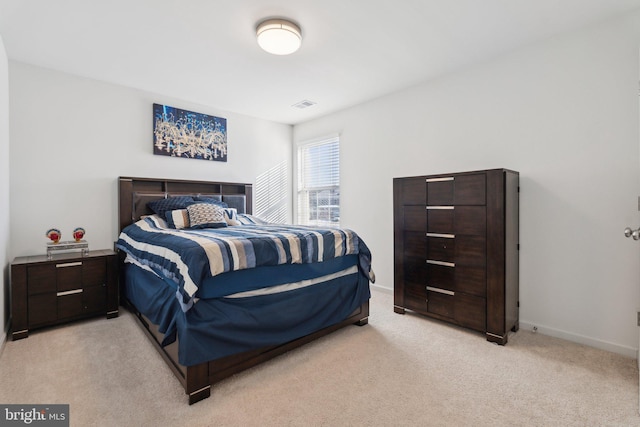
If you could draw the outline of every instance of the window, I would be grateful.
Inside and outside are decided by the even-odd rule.
[[[338,226],[340,221],[340,191],[339,140],[337,136],[321,140],[299,144],[298,150],[297,174],[298,178],[297,211],[297,223],[304,225],[333,225]]]

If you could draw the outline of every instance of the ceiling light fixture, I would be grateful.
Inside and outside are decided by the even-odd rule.
[[[269,53],[277,55],[288,55],[298,50],[301,45],[302,37],[300,27],[290,21],[282,19],[269,19],[262,22],[257,26],[256,31],[257,39],[258,43],[262,49]]]

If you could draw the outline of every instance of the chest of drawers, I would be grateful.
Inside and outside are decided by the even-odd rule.
[[[11,299],[12,335],[13,339],[27,338],[30,329],[54,325],[81,318],[98,315],[105,315],[109,318],[118,316],[117,254],[109,250],[91,251],[84,257],[77,253],[69,254],[56,254],[51,261],[45,256],[18,257],[11,263]]]
[[[506,344],[508,331],[518,329],[518,213],[519,173],[504,169],[481,171],[394,179],[394,311],[404,313],[406,309],[486,333],[488,341]]]

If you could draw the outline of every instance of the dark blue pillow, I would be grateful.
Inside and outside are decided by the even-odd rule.
[[[220,206],[226,208],[228,207],[228,204],[216,198],[212,197],[200,196],[196,196],[194,199],[196,202],[212,204]]]
[[[175,196],[173,197],[169,197],[164,199],[160,199],[147,203],[147,207],[160,216],[164,219],[166,217],[165,212],[178,209],[184,209],[188,206],[195,203],[193,197],[189,196]]]

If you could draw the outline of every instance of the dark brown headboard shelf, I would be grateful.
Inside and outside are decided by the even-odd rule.
[[[178,195],[197,195],[218,196],[224,201],[228,202],[230,207],[236,207],[240,213],[252,213],[252,184],[205,181],[126,177],[119,177],[119,232],[128,225],[138,220],[141,215],[152,213],[146,209],[146,204],[150,201]]]

